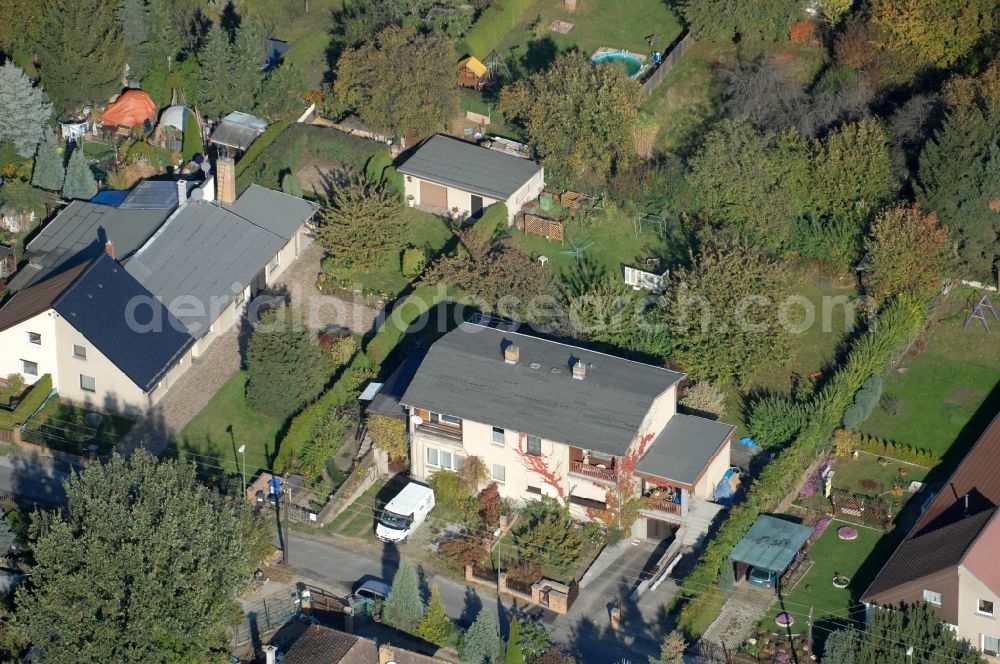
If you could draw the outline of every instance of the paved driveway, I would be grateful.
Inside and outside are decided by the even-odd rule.
[[[773,592],[752,586],[748,583],[739,583],[724,604],[718,617],[705,632],[702,638],[711,643],[732,648],[742,643],[752,635],[756,626],[767,613],[776,600],[776,596]]]

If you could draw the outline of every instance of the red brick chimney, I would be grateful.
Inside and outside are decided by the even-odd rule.
[[[111,240],[107,240],[104,248],[105,254],[113,260],[116,260],[116,256],[114,244]]]

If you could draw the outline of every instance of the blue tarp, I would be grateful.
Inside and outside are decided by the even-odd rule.
[[[115,208],[119,207],[128,196],[130,192],[126,190],[102,190],[90,200],[91,203],[103,205]]]
[[[749,449],[759,449],[759,445],[752,439],[748,437],[742,437],[738,442],[743,445]]]
[[[715,492],[715,501],[720,504],[725,505],[733,505],[735,496],[732,488],[730,484],[730,478],[736,471],[731,468],[725,474],[717,486]]]

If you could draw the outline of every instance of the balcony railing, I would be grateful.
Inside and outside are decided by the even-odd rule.
[[[462,440],[462,432],[461,428],[425,422],[417,426],[416,431],[421,434],[443,439],[456,443],[461,444]]]
[[[600,468],[596,466],[579,461],[572,461],[571,459],[569,470],[573,473],[610,482],[615,482],[615,474],[612,469]]]
[[[663,499],[645,498],[645,509],[657,511],[677,516],[683,516],[682,504],[674,502],[670,500]]]

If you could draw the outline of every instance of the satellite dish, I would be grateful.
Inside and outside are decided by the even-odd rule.
[[[418,415],[411,415],[410,418],[410,422],[415,425],[417,426],[422,425],[424,421],[422,417]]]
[[[207,161],[203,161],[200,165],[200,168],[203,172],[207,174],[211,171],[211,167],[210,163],[206,160]]]
[[[204,201],[204,190],[200,188],[195,188],[190,195],[190,199],[193,201]]]

